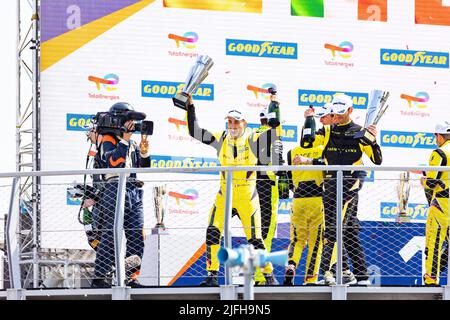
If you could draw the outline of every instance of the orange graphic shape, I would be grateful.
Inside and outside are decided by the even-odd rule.
[[[387,22],[387,0],[358,0],[358,20],[376,21],[380,21]]]
[[[186,121],[181,120],[174,118],[170,117],[169,119],[168,117],[168,122],[176,125],[177,129],[179,129],[179,126],[187,126]]]
[[[442,0],[415,0],[415,23],[418,24],[441,25],[446,26],[450,26],[450,6],[442,6]]]
[[[174,284],[193,264],[203,255],[206,250],[206,245],[204,242],[200,247],[185,264],[172,279],[168,284],[168,286],[170,286]]]
[[[405,94],[401,94],[400,98],[410,101],[419,102],[423,102],[423,100],[424,99],[420,98],[414,96],[410,96]]]
[[[248,90],[253,92],[255,96],[255,98],[258,98],[258,93],[268,93],[270,92],[266,89],[258,87],[251,85],[247,85],[247,88]]]

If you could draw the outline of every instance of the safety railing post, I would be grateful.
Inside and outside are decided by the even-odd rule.
[[[125,206],[126,184],[126,176],[123,172],[119,176],[117,195],[117,200],[115,209],[114,232],[115,263],[116,271],[116,287],[125,287],[125,267],[124,236],[124,210]]]
[[[336,228],[337,236],[336,234],[337,244],[337,255],[336,276],[336,281],[337,285],[342,285],[342,267],[343,233],[343,221],[342,217],[343,203],[343,174],[342,170],[337,170],[337,186],[336,190],[337,190],[336,196],[337,206]]]
[[[231,248],[232,246],[231,235],[230,224],[232,212],[232,172],[227,170],[226,177],[226,184],[225,203],[224,226],[224,248]],[[231,267],[224,265],[225,275],[225,285],[232,285],[232,278]]]
[[[450,300],[450,249],[449,245],[450,235],[450,226],[447,226],[447,234],[448,232],[447,239],[447,253],[448,251],[447,258],[447,262],[446,260],[447,266],[447,280],[446,285],[444,289],[444,296],[443,296],[445,300]],[[447,214],[449,215],[449,223],[450,221],[450,196],[449,194],[448,205],[448,210]],[[448,185],[450,191],[450,179],[449,177]],[[444,264],[444,261],[440,262]],[[449,174],[450,176],[450,171]]]
[[[20,255],[20,250],[18,234],[19,218],[19,178],[17,177],[13,179],[11,190],[9,209],[7,220],[6,233],[7,251],[8,261],[10,280],[10,284],[12,289],[21,289]]]

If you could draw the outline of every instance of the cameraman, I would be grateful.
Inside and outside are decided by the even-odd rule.
[[[127,120],[120,130],[99,126],[98,130],[102,137],[96,158],[102,168],[127,168],[150,167],[149,144],[145,135],[141,135],[141,142],[139,146],[130,138],[135,130],[135,124],[134,120]],[[103,218],[102,233],[97,249],[95,264],[95,278],[92,283],[92,287],[101,288],[112,286],[105,279],[107,275],[115,264],[114,239],[114,223],[119,174],[106,174],[102,177],[104,188],[98,206],[102,213]],[[143,209],[143,182],[136,179],[136,173],[131,173],[127,179],[125,200],[124,228],[126,240],[126,257],[137,256],[142,259],[144,247],[144,239],[143,226],[144,222]],[[134,109],[129,103],[118,102],[109,109],[109,115],[119,117]],[[127,270],[127,285],[131,287],[143,287],[137,280],[140,268],[140,262],[134,270]]]

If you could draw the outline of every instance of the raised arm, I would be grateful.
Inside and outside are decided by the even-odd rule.
[[[187,119],[189,134],[194,138],[200,141],[205,144],[209,145],[213,147],[218,151],[219,151],[223,142],[225,132],[220,136],[215,135],[209,131],[200,127],[197,120],[195,111],[195,107],[192,103],[188,108],[187,113]]]

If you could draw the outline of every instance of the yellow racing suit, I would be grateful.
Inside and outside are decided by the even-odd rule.
[[[271,161],[276,163],[280,159],[279,154],[275,155],[271,149],[272,142],[277,139],[276,130],[267,130],[257,134],[247,127],[243,133],[238,139],[233,139],[224,131],[217,133],[213,133],[199,127],[195,115],[195,107],[190,105],[187,112],[189,134],[200,141],[215,148],[221,166],[249,166],[256,165],[259,159],[267,163]],[[234,171],[232,177],[232,209],[239,217],[243,226],[247,241],[257,249],[266,249],[262,239],[261,226],[261,214],[258,194],[256,188],[256,171]],[[219,271],[219,262],[217,256],[223,229],[225,206],[226,180],[225,172],[221,172],[220,188],[210,213],[206,236],[206,270],[211,271]],[[268,263],[262,271],[266,274],[271,274],[273,270],[272,264]]]
[[[426,173],[425,188],[433,190],[432,200],[429,207],[426,224],[425,270],[424,283],[428,285],[433,284],[438,284],[442,265],[447,261],[442,261],[441,257],[444,240],[448,244],[449,212],[449,171],[430,171]],[[450,140],[447,140],[443,145],[432,152],[429,159],[429,166],[450,166]]]
[[[324,228],[324,208],[322,200],[323,171],[292,171],[288,173],[294,189],[294,197],[292,207],[290,234],[290,242],[288,250],[288,263],[297,267],[304,249],[307,244],[308,250],[304,278],[304,284],[317,282],[321,259],[323,243],[322,239]],[[289,165],[293,164],[294,158],[300,156],[316,159],[322,157],[323,145],[318,145],[307,148],[299,146],[289,151],[287,157]]]
[[[262,236],[267,252],[271,252],[272,241],[275,235],[277,223],[278,207],[279,202],[278,181],[277,175],[272,171],[257,171],[257,177],[256,186],[259,198],[261,213],[261,228]],[[256,272],[254,277],[256,284],[263,284],[266,280],[261,272]],[[271,129],[271,126],[263,125],[254,132],[261,133]],[[258,165],[264,165],[266,164],[258,160]]]

